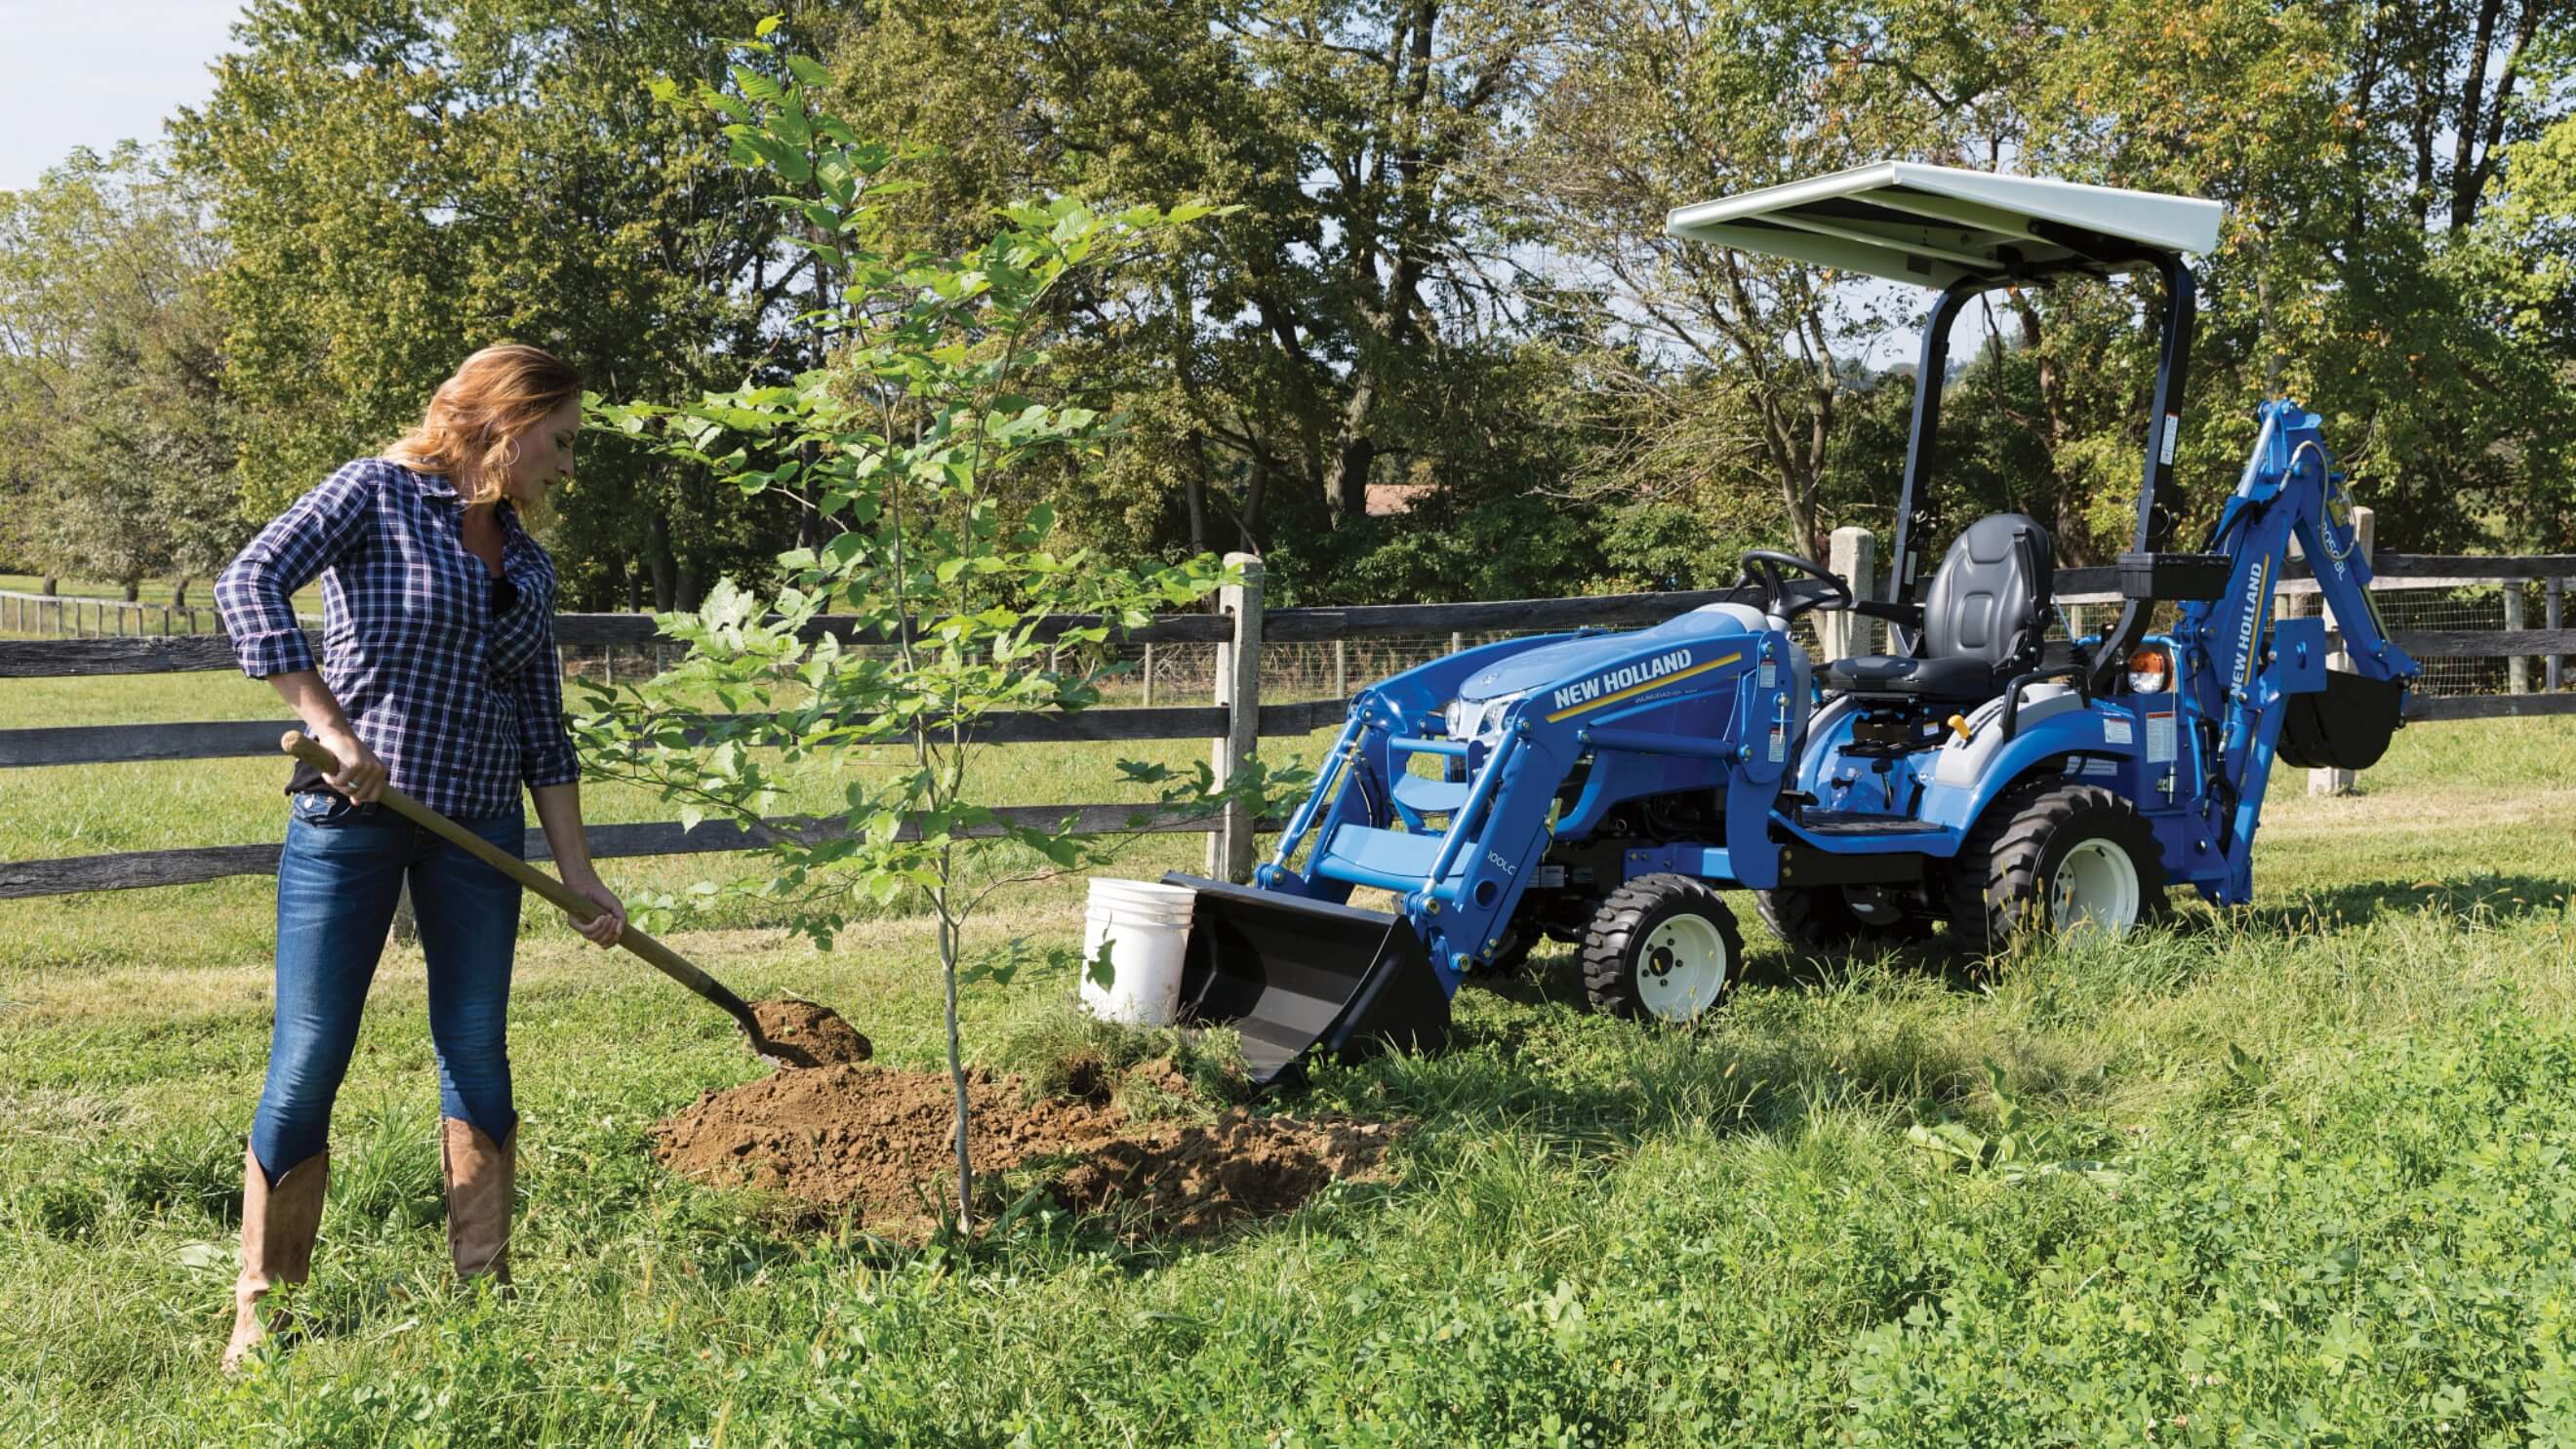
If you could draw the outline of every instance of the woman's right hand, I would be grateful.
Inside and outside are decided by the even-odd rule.
[[[388,776],[386,765],[353,732],[345,729],[315,735],[316,741],[341,763],[340,771],[324,775],[325,780],[355,804],[371,804],[379,798]]]

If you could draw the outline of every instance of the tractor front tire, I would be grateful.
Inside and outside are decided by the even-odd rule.
[[[1627,1019],[1690,1020],[1715,1007],[1741,974],[1744,951],[1736,921],[1716,890],[1695,878],[1659,872],[1631,880],[1602,900],[1583,939],[1580,956],[1587,993],[1597,1012]]]
[[[2032,934],[2100,930],[2116,937],[2165,914],[2165,869],[2152,828],[2126,799],[2107,788],[2045,778],[2013,789],[1992,802],[1962,845],[1951,872],[1951,919],[1965,949],[1999,951]]]

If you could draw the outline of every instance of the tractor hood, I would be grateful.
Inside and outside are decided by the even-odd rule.
[[[1515,696],[1599,673],[1635,656],[1658,654],[1681,646],[1760,632],[1768,627],[1764,616],[1750,605],[1718,603],[1703,606],[1646,629],[1562,640],[1513,655],[1470,677],[1459,691],[1458,699],[1472,703]]]

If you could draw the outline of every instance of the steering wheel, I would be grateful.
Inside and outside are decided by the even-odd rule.
[[[1765,593],[1769,611],[1789,621],[1815,610],[1839,611],[1850,608],[1856,601],[1846,581],[1815,560],[1773,550],[1749,550],[1739,556],[1741,575],[1756,582]],[[1785,576],[1790,570],[1807,577],[1794,580]]]

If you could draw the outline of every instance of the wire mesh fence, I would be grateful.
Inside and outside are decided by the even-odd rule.
[[[1503,630],[1413,634],[1326,642],[1265,642],[1261,650],[1261,698],[1276,703],[1347,698],[1359,688],[1466,648],[1562,630]],[[2434,631],[2488,632],[2545,626],[2548,600],[2543,584],[2534,580],[2523,584],[2482,584],[2429,589],[2381,588],[2372,593],[2386,628],[2393,632]],[[1119,707],[1204,705],[1214,702],[1220,644],[1198,642],[1124,646],[1108,654],[1113,670],[1099,681],[1105,704]],[[2440,696],[2528,692],[2548,688],[2547,656],[2535,654],[2517,661],[2505,658],[2424,657],[2420,692]],[[676,665],[685,655],[681,644],[659,643],[633,647],[564,649],[566,676],[636,684]],[[1846,639],[1829,640],[1827,615],[1810,614],[1793,631],[1815,661],[1886,649],[1885,625],[1856,618]],[[2096,604],[2064,607],[2051,638],[2101,629],[2117,618],[2115,606]],[[2284,612],[2315,612],[2316,596],[2285,595]],[[2564,682],[2576,685],[2576,657],[2559,671]],[[851,654],[892,651],[845,647]]]

